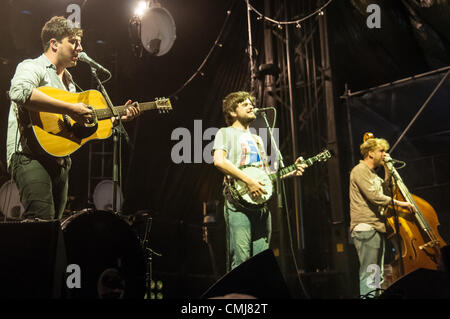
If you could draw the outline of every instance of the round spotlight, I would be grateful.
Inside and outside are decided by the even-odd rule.
[[[144,49],[152,55],[161,56],[167,53],[172,47],[176,38],[176,30],[175,23],[170,13],[165,8],[157,6],[150,6],[143,16],[140,19],[141,24],[140,28],[141,36],[141,41]]]
[[[97,185],[94,190],[93,197],[93,201],[96,209],[104,211],[111,211],[113,208],[113,196],[114,182],[110,180],[101,180]],[[116,189],[116,208],[121,208],[124,198],[119,185]]]

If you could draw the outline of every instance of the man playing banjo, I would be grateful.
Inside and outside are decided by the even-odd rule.
[[[257,118],[253,110],[255,98],[247,92],[239,91],[228,94],[223,101],[223,111],[227,127],[221,128],[216,134],[213,148],[214,156],[214,165],[227,176],[246,185],[246,191],[250,197],[256,200],[265,194],[265,184],[247,174],[239,168],[245,165],[251,165],[263,169],[269,174],[269,167],[262,139],[258,136],[250,133],[250,123]],[[269,248],[271,231],[271,217],[270,212],[266,204],[256,209],[250,209],[232,199],[226,186],[224,192],[225,197],[224,214],[226,226],[227,248],[227,271],[231,270],[253,256]],[[300,176],[308,165],[300,164],[301,158],[296,159],[297,169],[290,174]]]

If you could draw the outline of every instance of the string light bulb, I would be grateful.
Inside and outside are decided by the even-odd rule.
[[[299,25],[299,23],[312,17],[316,15],[322,16],[324,15],[324,11],[323,10],[334,0],[328,0],[325,4],[311,13],[307,15],[301,19],[292,21],[280,21],[264,16],[261,12],[256,9],[248,2],[247,3],[247,9],[250,10],[254,11],[257,15],[257,20],[265,19],[265,20],[270,22],[278,26],[279,29],[282,29],[281,23],[282,24],[290,25],[293,24]],[[431,0],[420,0],[423,1],[433,1]]]

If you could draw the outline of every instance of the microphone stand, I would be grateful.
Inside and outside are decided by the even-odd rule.
[[[277,198],[278,208],[282,209],[283,207],[282,193],[282,189],[280,186],[281,177],[280,175],[281,169],[285,167],[282,155],[275,140],[274,139],[272,130],[267,119],[266,112],[267,111],[261,111],[260,115],[261,114],[265,122],[266,126],[268,130],[271,141],[271,145],[273,146],[277,153],[277,158],[279,165],[276,176],[277,194]]]
[[[103,95],[115,119],[115,122],[112,130],[113,132],[113,200],[112,207],[113,213],[118,214],[120,209],[117,206],[117,189],[121,181],[119,179],[119,171],[121,163],[119,163],[119,152],[121,151],[120,144],[122,135],[129,144],[129,137],[124,127],[120,118],[120,115],[114,107],[104,87],[97,74],[97,69],[91,66],[91,72],[93,76],[96,80],[98,84],[98,88]]]
[[[394,224],[395,231],[394,232],[394,236],[393,243],[395,243],[396,254],[398,255],[400,268],[400,276],[404,276],[404,266],[402,256],[402,244],[401,242],[402,240],[399,227],[400,227],[399,221],[399,217],[398,212],[397,212],[395,203],[394,198],[395,193],[394,192],[395,185],[394,184],[394,177],[392,176],[388,179],[390,179],[389,185],[389,189],[391,193],[391,199],[392,197],[391,203],[393,212]],[[392,175],[391,167],[393,166],[387,166]],[[395,258],[394,261],[395,263]]]
[[[281,182],[281,171],[285,166],[282,155],[275,140],[274,139],[272,130],[267,119],[266,113],[265,111],[261,111],[262,116],[264,120],[269,133],[271,139],[271,143],[276,151],[277,153],[277,157],[279,165],[276,176],[277,192],[277,203],[281,213],[283,209],[283,198],[284,198],[287,206],[287,202],[285,190],[284,183]],[[299,282],[302,290],[307,299],[309,295],[300,276],[298,276]],[[293,257],[296,269],[297,269],[297,263],[295,257],[293,249],[292,251],[292,257]],[[286,220],[289,226],[289,216],[286,210]],[[290,233],[290,226],[287,227]],[[292,244],[291,247],[292,250]]]

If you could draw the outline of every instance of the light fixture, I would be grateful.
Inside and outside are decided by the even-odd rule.
[[[111,211],[113,208],[113,196],[114,182],[111,180],[101,180],[96,186],[93,193],[93,199],[94,205],[97,210],[104,211]],[[116,207],[121,209],[124,198],[121,191],[120,186],[117,186],[116,191]]]
[[[148,2],[146,1],[140,1],[137,5],[134,12],[134,15],[138,17],[142,17],[147,9],[148,9]]]
[[[176,38],[176,30],[175,23],[170,13],[158,3],[155,1],[140,1],[135,10],[133,18],[130,21],[129,29],[132,42],[133,49],[136,55],[142,56],[142,50],[145,49],[150,55],[157,56],[161,56],[167,53],[172,47]]]
[[[163,299],[163,293],[162,288],[163,290],[163,282],[160,280],[156,280],[158,281],[151,280],[150,285],[150,294],[149,298],[152,299]]]

